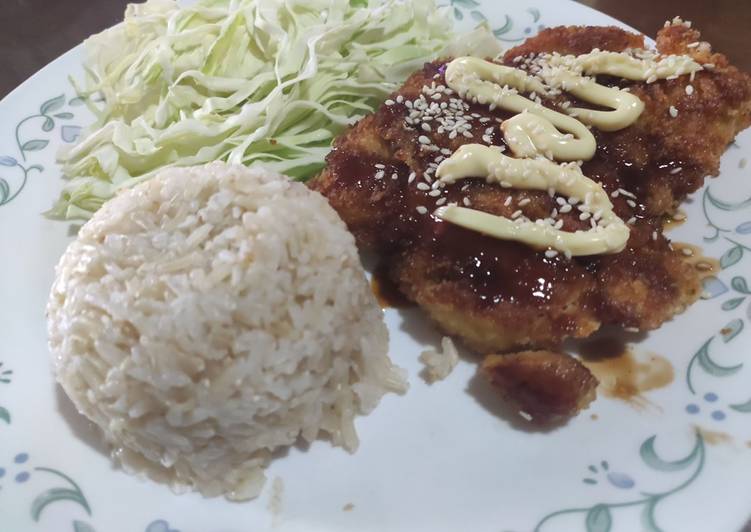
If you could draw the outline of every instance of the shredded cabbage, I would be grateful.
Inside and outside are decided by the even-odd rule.
[[[321,169],[334,137],[348,126],[376,108],[410,73],[442,52],[455,49],[450,14],[431,0],[207,0],[183,8],[172,0],[152,0],[127,6],[124,22],[86,40],[85,88],[76,87],[97,118],[75,146],[59,155],[64,175],[68,180],[49,216],[68,219],[87,218],[119,189],[147,179],[166,166],[199,164],[219,159],[248,165],[260,161],[273,169],[304,180]],[[489,48],[488,30],[479,29],[459,42],[483,47],[483,55],[491,56],[499,50]]]

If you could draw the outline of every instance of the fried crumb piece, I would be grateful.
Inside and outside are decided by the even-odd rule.
[[[523,351],[518,353],[486,356],[482,366],[482,371],[505,399],[517,407],[522,417],[536,424],[548,424],[563,421],[575,415],[583,409],[587,408],[596,395],[597,380],[587,368],[576,359],[566,354],[550,351]]]

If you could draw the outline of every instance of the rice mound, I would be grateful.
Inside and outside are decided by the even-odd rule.
[[[264,484],[264,471],[274,449],[325,435],[351,452],[358,446],[353,417],[370,412],[387,391],[404,392],[406,385],[403,374],[387,357],[388,333],[361,266],[352,235],[322,196],[283,176],[263,169],[212,163],[203,167],[169,169],[110,200],[87,222],[61,258],[47,308],[49,339],[56,377],[79,411],[99,426],[124,469],[169,483],[177,492],[195,488],[208,497],[222,494],[236,500],[256,497]]]

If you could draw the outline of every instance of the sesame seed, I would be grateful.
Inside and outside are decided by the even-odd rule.
[[[389,99],[388,98],[385,102],[385,103],[387,106],[391,106],[394,105],[395,102],[393,100]]]
[[[692,249],[688,248],[682,248],[681,251],[685,256],[692,256],[694,253]]]
[[[700,42],[693,42],[686,45],[687,48],[694,48],[699,46],[700,44]]]
[[[636,208],[636,202],[630,199],[629,199],[625,201],[627,203],[629,207],[634,208]]]
[[[384,177],[385,173],[383,170],[379,170],[375,175],[375,179],[381,179]]]
[[[418,141],[420,144],[427,145],[431,143],[430,139],[427,136],[421,135],[418,137]]]
[[[656,241],[658,237],[658,233],[656,230],[652,232],[652,240],[654,240]]]
[[[558,255],[558,251],[556,250],[550,249],[545,251],[545,256],[548,258],[553,258],[557,256]]]
[[[431,190],[428,194],[432,197],[436,197],[440,195],[441,195],[442,192],[438,189],[433,189],[435,190]]]
[[[424,191],[430,190],[431,186],[425,183],[421,182],[417,184],[417,189]]]
[[[694,87],[690,84],[685,87],[685,93],[690,96],[691,95],[694,93]]]
[[[512,213],[511,218],[514,219],[519,218],[517,217],[521,216],[522,212],[521,210],[517,210]]]
[[[417,205],[416,210],[419,214],[426,214],[428,211],[426,207],[422,206],[418,206]]]
[[[636,223],[636,218],[634,217],[632,217],[628,219],[626,223],[629,225],[632,225]]]
[[[391,178],[393,180],[397,180],[398,178],[398,174],[399,173],[396,172],[392,173]]]
[[[563,226],[563,220],[559,220],[561,219],[557,220],[555,224],[554,223],[554,228],[560,230]]]
[[[380,163],[377,163],[373,166],[377,169],[384,169],[385,167],[385,165]]]
[[[504,206],[509,207],[512,201],[512,197],[510,196],[508,196],[504,202]]]
[[[522,207],[525,206],[531,202],[531,199],[529,198],[524,198],[518,202],[518,206]]]
[[[414,171],[410,173],[408,177],[408,183],[412,183],[415,179],[416,178],[416,174]]]
[[[404,100],[403,96],[402,95],[398,95],[396,98],[396,102],[398,103],[402,103]]]
[[[636,199],[636,195],[620,187],[617,191],[618,194],[634,199]],[[612,197],[617,197],[617,195],[613,195]]]
[[[672,175],[674,175],[682,171],[682,167],[678,166],[680,167],[678,167],[671,169],[669,173]]]
[[[567,213],[571,211],[572,210],[572,206],[570,204],[566,203],[567,204],[562,205],[559,210],[560,213]]]
[[[464,197],[462,201],[465,206],[470,206],[471,204],[470,198]]]
[[[616,198],[620,195],[620,191],[618,190],[616,190],[612,192],[611,195],[612,198]]]
[[[673,220],[678,221],[682,221],[686,219],[686,215],[680,212],[677,212],[672,216]]]
[[[585,221],[590,218],[591,214],[588,212],[582,212],[579,216],[579,220],[584,221]]]
[[[436,202],[436,206],[440,206],[444,204],[447,200],[447,198],[445,197],[440,197]]]
[[[676,118],[678,115],[678,111],[676,107],[671,105],[669,109],[669,114],[672,118]]]

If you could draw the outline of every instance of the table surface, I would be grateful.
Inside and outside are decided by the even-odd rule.
[[[62,1],[38,0],[2,0],[3,15],[0,19],[0,48],[3,52],[3,74],[0,78],[0,99],[36,71],[89,36],[121,20],[127,0],[66,0]],[[733,62],[747,71],[751,71],[751,33],[751,0],[617,0],[579,0],[584,3],[621,20],[652,36],[665,20],[679,14],[702,30],[704,38],[712,43],[716,49],[728,55]]]

